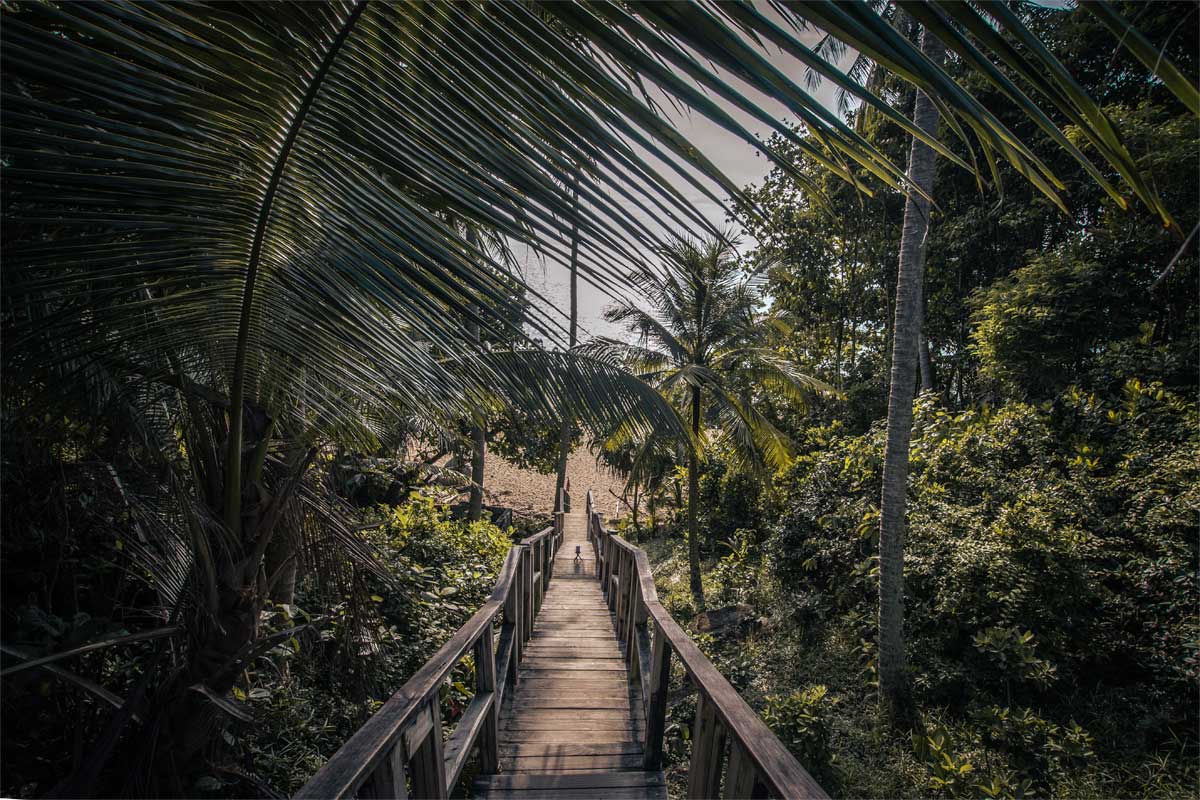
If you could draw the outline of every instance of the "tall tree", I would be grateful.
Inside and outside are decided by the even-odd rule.
[[[694,440],[688,451],[688,497],[687,504],[690,589],[698,609],[706,607],[700,569],[698,506],[700,462],[698,448],[705,437],[705,410],[721,436],[730,442],[746,464],[765,464],[778,468],[791,460],[791,443],[755,406],[754,390],[776,391],[800,402],[814,390],[829,391],[828,385],[797,372],[794,366],[761,344],[765,327],[754,311],[755,302],[736,258],[734,243],[724,236],[702,241],[680,239],[663,250],[661,270],[646,266],[628,276],[633,292],[648,308],[627,299],[605,311],[605,318],[641,335],[637,345],[602,338],[585,345],[585,351],[615,357],[673,401],[689,424]]]
[[[886,717],[895,724],[906,725],[915,722],[915,711],[905,661],[903,572],[906,498],[909,451],[919,344],[923,304],[923,274],[931,194],[936,170],[936,154],[932,148],[914,136],[909,153],[908,176],[913,188],[906,201],[900,244],[886,437],[881,498],[878,632],[879,701]],[[925,92],[917,92],[912,121],[930,136],[936,135],[939,115],[936,105]],[[934,63],[941,64],[944,51],[941,41],[927,30],[921,31],[921,49]]]
[[[572,193],[571,207],[572,213],[570,258],[569,265],[569,347],[574,348],[577,343],[578,319],[578,267],[580,238],[579,219],[579,195],[578,188],[580,167],[576,166],[572,178],[574,186]],[[567,464],[571,448],[575,424],[573,419],[564,417],[561,424],[559,440],[559,451],[556,474],[554,509],[564,512],[570,510],[563,506],[563,491],[566,484]]]

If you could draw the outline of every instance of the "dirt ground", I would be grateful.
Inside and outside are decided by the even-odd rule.
[[[555,474],[543,475],[531,470],[523,470],[488,452],[485,461],[485,503],[494,505],[510,507],[520,512],[550,513],[553,509]],[[586,499],[586,491],[591,488],[599,510],[607,520],[626,510],[610,492],[620,493],[623,481],[602,468],[597,467],[595,458],[585,447],[572,453],[568,460],[568,477],[570,482],[573,508],[582,509]]]

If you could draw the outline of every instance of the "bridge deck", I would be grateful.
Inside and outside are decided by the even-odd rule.
[[[556,559],[552,579],[519,670],[518,689],[507,697],[500,711],[501,774],[478,779],[473,788],[477,798],[603,798],[607,800],[668,797],[663,772],[642,770],[645,723],[640,688],[630,684],[612,618],[596,579],[592,546],[587,542],[585,513],[581,511],[566,516],[563,543]],[[577,545],[582,558],[575,560]]]

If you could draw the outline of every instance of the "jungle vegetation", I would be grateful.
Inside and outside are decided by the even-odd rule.
[[[479,486],[485,449],[550,474],[578,441],[627,478],[628,517],[615,523],[652,550],[664,597],[683,622],[715,606],[738,606],[753,625],[695,635],[801,761],[835,794],[851,796],[1185,796],[1198,781],[1197,460],[1197,9],[1193,3],[1093,4],[1074,10],[987,3],[381,3],[87,4],[14,0],[0,6],[3,382],[0,472],[4,796],[277,796],[295,791],[484,599],[509,543],[545,520],[489,521]],[[763,152],[774,169],[760,185],[738,187],[674,128],[662,104],[689,107]],[[606,290],[629,339],[577,342],[576,281]],[[572,307],[555,309],[531,289],[514,254],[523,247],[571,271]],[[747,243],[700,215],[680,187],[724,203]],[[671,757],[687,761],[687,700],[672,708]],[[469,676],[456,674],[442,690],[443,716],[461,714]],[[445,486],[466,487],[466,519],[436,501]],[[728,112],[735,107],[773,132],[760,141]],[[839,89],[839,109],[814,99],[822,81]],[[456,478],[437,466],[447,454],[466,467]],[[789,121],[763,110],[764,96],[784,105]]]

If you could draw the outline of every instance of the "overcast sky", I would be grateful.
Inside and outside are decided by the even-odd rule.
[[[697,113],[679,113],[669,106],[663,105],[679,131],[729,177],[735,185],[742,186],[759,181],[770,172],[770,161],[740,138]],[[529,285],[565,311],[568,306],[568,272],[564,265],[542,263],[531,257],[526,257],[525,275]],[[586,340],[591,335],[620,336],[621,332],[602,320],[603,307],[610,302],[610,298],[581,279],[579,285],[579,308],[580,340]],[[727,226],[727,215],[720,206],[704,196],[684,180],[667,172],[676,188],[711,222],[720,229]],[[779,119],[794,121],[783,105],[759,94],[727,74],[725,79]],[[767,58],[790,77],[796,85],[804,87],[803,65],[771,49]],[[726,107],[726,111],[748,130],[763,139],[771,135],[768,126],[737,109]],[[834,87],[825,82],[813,94],[828,107],[834,107]],[[817,33],[805,32],[799,37],[810,45],[816,41]],[[643,220],[645,216],[633,208],[632,213]]]

